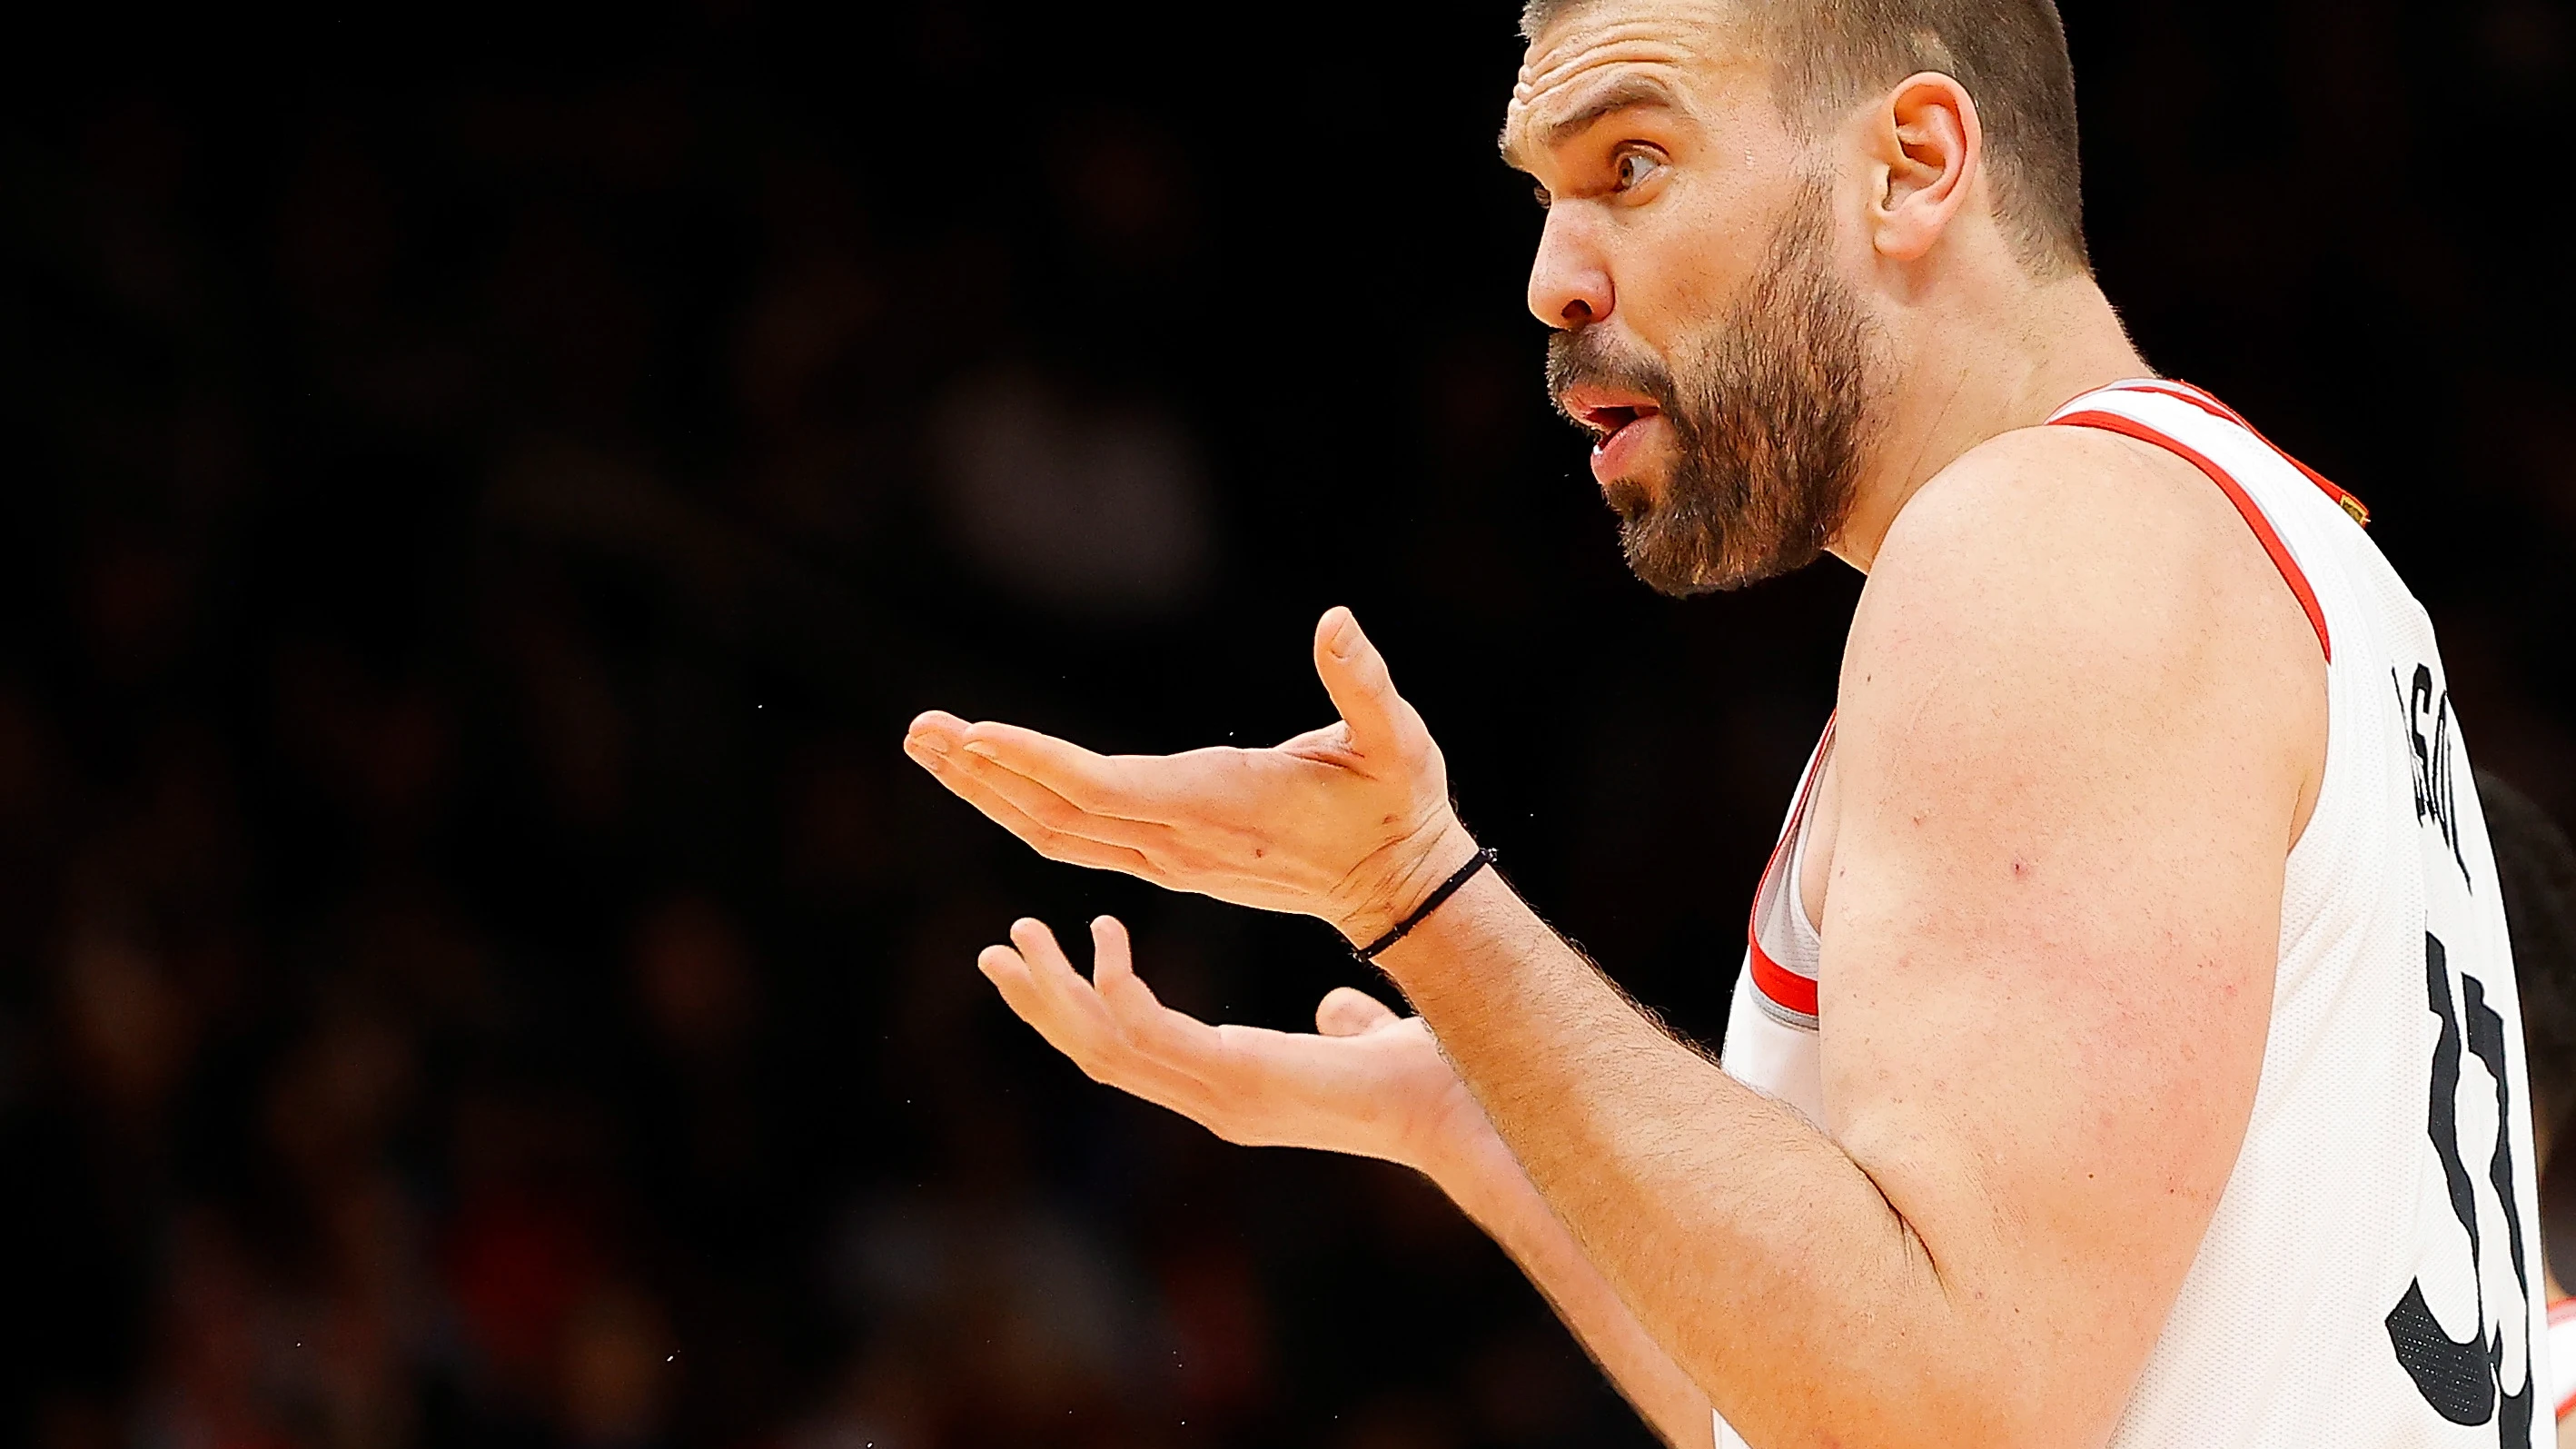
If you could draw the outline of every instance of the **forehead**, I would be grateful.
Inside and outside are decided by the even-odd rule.
[[[1765,83],[1740,0],[1576,0],[1530,42],[1507,108],[1503,137],[1507,154],[1528,155],[1544,145],[1550,128],[1584,113],[1606,97],[1663,94],[1684,108],[1718,102]]]

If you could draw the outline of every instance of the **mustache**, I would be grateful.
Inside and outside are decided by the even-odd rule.
[[[1598,329],[1589,327],[1574,331],[1553,333],[1548,340],[1545,375],[1550,402],[1560,416],[1583,427],[1584,421],[1566,406],[1565,395],[1577,386],[1592,385],[1633,392],[1652,401],[1669,419],[1678,413],[1676,385],[1668,367],[1652,353],[1622,347],[1614,338]]]

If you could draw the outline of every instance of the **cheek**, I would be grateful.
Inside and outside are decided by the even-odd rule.
[[[1670,358],[1673,345],[1700,332],[1724,312],[1767,253],[1768,232],[1755,220],[1759,210],[1703,181],[1676,176],[1656,203],[1629,214],[1611,242],[1613,271],[1621,307],[1633,332]]]

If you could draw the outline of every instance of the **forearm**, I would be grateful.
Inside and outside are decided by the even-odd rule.
[[[1798,1114],[1743,1086],[1656,1027],[1490,874],[1473,883],[1383,961],[1409,993],[1530,1179],[1647,1334],[1736,1426],[1761,1442],[1902,1442],[1943,1394],[1974,1386],[1946,1295],[1914,1233],[1846,1153]]]
[[[2082,1445],[2108,1439],[2130,1379],[2152,1352],[2228,1182],[2262,1076],[2279,936],[2282,855],[2317,769],[2304,747],[2248,758],[2238,723],[2256,702],[2182,686],[2278,670],[2210,666],[2235,614],[2139,615],[2092,570],[2038,572],[1951,510],[1928,527],[1991,571],[1972,589],[1872,578],[1873,596],[1846,662],[1825,967],[1817,1122],[1736,1082],[1642,1015],[1487,871],[1382,957],[1510,1152],[1636,1321],[1739,1430],[1758,1443]],[[1414,917],[1475,848],[1454,822],[1439,749],[1346,611],[1318,622],[1315,665],[1342,718],[1271,749],[1107,758],[1023,729],[923,715],[906,748],[951,787],[1048,855],[1263,909],[1315,915],[1364,943]],[[1131,1006],[1061,1023],[1066,1050],[1107,1081],[1133,1056],[1138,1092],[1215,1120],[1228,1140],[1305,1142],[1256,1089],[1211,1105],[1207,1077],[1169,1064],[1204,1060],[1256,1086],[1289,1066],[1270,1035],[1174,1020],[1126,973],[1101,989]],[[1384,1095],[1361,1090],[1371,1049],[1316,1057],[1306,1095],[1349,1105],[1361,1126],[1383,1117]],[[1060,959],[1024,980],[1008,951],[983,963],[1008,994],[1080,1000]],[[2024,584],[2082,579],[2089,593],[2030,595]],[[2098,513],[2060,509],[2050,527],[2097,526]],[[1995,698],[2047,699],[2052,709],[1997,710]],[[1032,950],[1043,930],[1022,922],[1013,939]],[[2153,574],[2165,555],[2130,551]]]
[[[1661,1438],[1676,1449],[1710,1449],[1714,1438],[1709,1398],[1656,1342],[1588,1258],[1498,1136],[1483,1131],[1427,1170],[1444,1192],[1506,1251],[1539,1289],[1588,1353]]]

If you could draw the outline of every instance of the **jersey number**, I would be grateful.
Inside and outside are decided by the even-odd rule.
[[[2450,1203],[2470,1242],[2471,1277],[2478,1285],[2479,1315],[2469,1341],[2454,1341],[2430,1311],[2419,1278],[2384,1319],[2397,1357],[2427,1402],[2448,1421],[2469,1427],[2498,1420],[2501,1444],[2516,1449],[2529,1447],[2535,1397],[2527,1333],[2522,1348],[2521,1393],[2505,1396],[2505,1337],[2500,1324],[2492,1340],[2484,1337],[2486,1318],[2476,1187],[2463,1157],[2456,1118],[2464,1032],[2466,1049],[2482,1061],[2496,1084],[2498,1126],[2488,1167],[2490,1179],[2503,1210],[2520,1299],[2513,1311],[2527,1314],[2529,1277],[2515,1191],[2510,1126],[2512,1119],[2504,1022],[2485,1000],[2481,981],[2463,972],[2464,1013],[2454,1010],[2445,947],[2428,932],[2425,939],[2429,1004],[2440,1023],[2430,1086],[2429,1134],[2445,1173]]]

